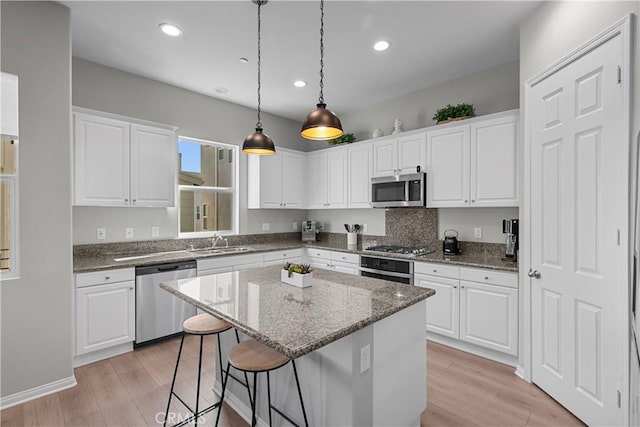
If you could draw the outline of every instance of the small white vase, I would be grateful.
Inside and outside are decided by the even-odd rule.
[[[294,273],[290,273],[286,270],[282,269],[281,272],[281,282],[298,287],[303,288],[312,286],[313,276],[312,272],[306,274]]]

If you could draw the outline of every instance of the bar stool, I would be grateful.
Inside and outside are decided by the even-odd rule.
[[[257,379],[257,373],[266,372],[267,378],[267,393],[269,409],[269,424],[271,427],[272,421],[272,409],[292,424],[299,427],[293,420],[279,409],[271,404],[270,389],[270,372],[285,365],[290,361],[292,364],[302,411],[304,419],[305,426],[308,427],[308,422],[300,387],[295,361],[291,359],[279,352],[253,339],[250,339],[234,346],[229,353],[228,357],[228,361],[222,393],[220,401],[224,401],[224,397],[226,389],[226,379],[229,375],[230,366],[245,373],[253,373],[253,402],[251,402],[252,412],[252,427],[256,426],[257,389],[256,391]],[[221,411],[219,409],[216,420],[216,427],[218,426]]]
[[[174,396],[190,411],[192,415],[174,426],[175,427],[184,425],[192,421],[197,425],[200,416],[222,405],[222,398],[217,402],[202,410],[199,410],[200,387],[201,381],[202,359],[204,337],[210,335],[216,335],[217,339],[218,357],[218,364],[220,372],[220,378],[223,378],[220,334],[234,327],[230,324],[207,313],[203,313],[186,319],[183,323],[183,332],[172,381],[170,393],[165,416],[164,426],[166,426],[172,397]],[[196,396],[195,411],[179,396],[174,392],[174,388],[181,357],[184,341],[186,335],[194,335],[200,337],[199,355],[198,364],[198,374]],[[250,391],[247,374],[245,372],[245,382],[243,382],[231,374],[232,378],[247,388],[249,394],[250,404],[253,400]],[[238,331],[234,329],[237,342],[240,343]],[[226,375],[223,384],[223,393],[228,375]]]

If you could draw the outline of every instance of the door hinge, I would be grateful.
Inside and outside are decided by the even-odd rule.
[[[621,84],[621,66],[618,65],[617,68],[617,83],[620,84]]]
[[[621,244],[621,233],[619,229],[617,231],[617,245],[620,246]]]
[[[620,390],[617,390],[617,404],[618,408],[621,408],[621,394]]]

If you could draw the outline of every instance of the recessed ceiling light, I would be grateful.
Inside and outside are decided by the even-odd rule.
[[[172,24],[166,23],[162,23],[158,26],[164,34],[175,37],[182,35],[182,30],[178,27]]]
[[[239,62],[244,63],[242,64],[247,64],[249,62],[247,58],[241,57],[239,60]]]
[[[301,88],[306,86],[307,84],[307,82],[302,80],[297,80],[294,82],[294,86]]]
[[[222,94],[226,94],[230,91],[226,88],[222,87],[217,87],[213,90],[217,93]]]
[[[390,45],[389,42],[383,40],[376,42],[373,46],[373,48],[377,51],[382,51],[386,50]]]

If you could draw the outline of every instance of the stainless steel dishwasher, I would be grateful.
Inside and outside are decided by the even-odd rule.
[[[196,308],[159,287],[159,283],[173,280],[196,277],[196,261],[178,262],[136,267],[136,333],[135,346],[160,340],[181,332],[183,321],[196,313]]]

